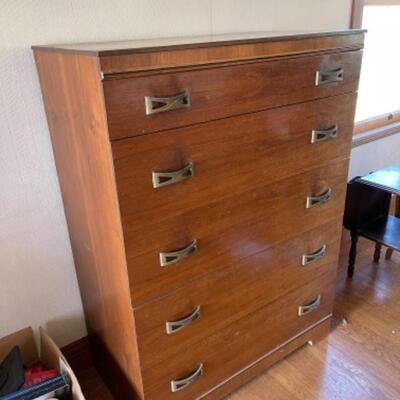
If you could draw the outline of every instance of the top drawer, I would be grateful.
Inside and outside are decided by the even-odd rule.
[[[107,80],[103,82],[107,115],[111,139],[116,139],[134,136],[226,117],[343,93],[357,91],[362,51],[356,51],[329,55],[300,57],[279,60],[240,64],[232,66],[185,71]]]

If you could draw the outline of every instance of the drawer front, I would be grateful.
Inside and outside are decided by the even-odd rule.
[[[177,210],[181,212],[210,203],[231,193],[241,193],[313,168],[325,165],[333,160],[347,158],[349,154],[354,121],[355,95],[350,94],[267,111],[261,112],[184,128],[169,132],[114,142],[112,147],[122,215],[134,219],[138,225],[150,220],[158,219],[160,214],[174,214]],[[153,188],[153,179],[161,187]]]
[[[284,343],[330,315],[332,311],[335,283],[335,274],[330,273],[314,281],[289,293],[276,301],[233,323],[227,327],[209,336],[192,347],[182,347],[178,352],[168,359],[156,365],[143,369],[143,381],[145,395],[154,400],[183,399],[193,399],[198,397],[273,350]],[[200,366],[204,367],[202,376],[197,376],[179,391],[174,393],[171,390],[171,382],[191,376]],[[300,306],[304,315],[299,316]]]
[[[342,216],[347,176],[348,160],[340,160],[329,165],[242,193],[229,195],[206,206],[183,212],[178,211],[171,215],[159,213],[157,218],[139,225],[128,216],[123,216],[123,221],[125,244],[133,303],[137,305],[160,296],[205,274],[235,263],[239,260],[264,250],[276,243],[295,236],[300,233]],[[190,244],[197,239],[197,251],[166,267],[160,267],[160,253],[182,249]],[[325,193],[328,189],[332,190],[330,200],[312,208],[306,208],[306,197]]]
[[[267,61],[214,68],[166,73],[154,75],[105,80],[103,84],[109,131],[112,139],[119,139],[193,124],[309,100],[357,91],[362,53],[357,51],[317,56],[297,57],[283,60]]]
[[[142,367],[146,368],[170,358],[182,348],[189,349],[197,342],[206,338],[237,320],[266,305],[302,285],[328,273],[335,274],[336,270],[341,230],[341,221],[335,220],[329,223],[300,235],[240,261],[233,266],[225,269],[218,274],[214,274],[194,281],[167,296],[138,308],[134,309],[138,343]]]

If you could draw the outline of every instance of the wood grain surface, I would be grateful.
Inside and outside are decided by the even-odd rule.
[[[362,46],[363,34],[367,31],[360,29],[343,29],[345,30],[325,31],[320,31],[314,32],[305,30],[301,31],[266,31],[234,33],[192,36],[169,37],[113,41],[101,42],[103,41],[80,43],[32,46],[35,50],[55,52],[68,52],[84,54],[90,54],[94,56],[99,56],[129,54],[146,53],[154,51],[168,50],[205,48],[244,44],[249,45],[263,43],[299,42],[297,46],[303,46],[307,45],[307,39],[315,39],[319,40],[327,46],[324,50],[328,48],[345,48],[356,45]]]
[[[339,275],[337,283],[333,323],[329,337],[325,339],[326,331],[322,333],[323,340],[313,346],[305,346],[266,371],[266,364],[260,369],[258,377],[229,396],[226,400],[352,400],[356,399],[371,400],[398,400],[400,392],[398,356],[400,352],[399,336],[400,328],[399,314],[400,294],[398,289],[400,282],[400,256],[394,252],[392,261],[383,259],[378,263],[371,261],[375,246],[369,241],[360,238],[357,274],[349,282],[346,276],[349,241],[346,234],[341,249]],[[113,400],[104,383],[93,368],[77,371],[87,400]],[[236,382],[235,388],[245,381]],[[251,370],[251,377],[258,373]],[[231,380],[227,385],[235,383]]]
[[[106,80],[103,83],[110,135],[112,139],[119,139],[217,119],[313,99],[357,91],[362,53],[357,51],[317,56],[312,56],[237,65],[211,69],[189,71],[130,78]],[[176,95],[186,90],[190,93],[191,107],[150,115],[145,114],[145,96],[167,97]],[[344,81],[320,86],[315,85],[316,71],[329,71],[344,67]]]
[[[348,161],[344,159],[323,167],[319,167],[286,179],[238,194],[234,193],[207,205],[182,212],[178,209],[170,213],[158,213],[158,218],[136,224],[136,219],[124,214],[122,216],[132,296],[135,305],[154,299],[207,274],[235,263],[248,256],[262,251],[281,241],[316,227],[343,214]],[[198,251],[193,255],[169,267],[160,268],[159,251],[170,251],[184,247],[194,239],[198,239]],[[333,192],[331,202],[306,210],[306,196],[322,194],[327,188],[331,188]]]
[[[189,210],[194,206],[204,206],[224,197],[233,192],[238,194],[309,170],[318,166],[322,167],[333,161],[349,158],[354,120],[355,94],[348,94],[240,116],[159,133],[112,142],[112,148],[117,185],[122,213],[136,219],[138,224],[151,219],[158,219],[160,214],[168,214],[178,209],[182,212]],[[180,169],[193,162],[194,176],[190,179],[162,188],[154,189],[152,185],[152,172],[168,172]],[[331,128],[334,124],[339,126],[337,138],[317,143],[311,144],[311,131]]]
[[[296,288],[325,275],[335,276],[337,269],[337,263],[341,225],[339,221],[335,220],[302,234],[291,240],[285,241],[267,250],[244,259],[222,270],[217,274],[212,274],[191,283],[158,300],[135,309],[135,318],[137,325],[137,340],[143,368],[148,368],[156,364],[167,364],[182,348],[187,349],[195,347],[197,342],[212,335],[231,323],[280,298]],[[197,305],[201,307],[201,318],[181,331],[168,335],[166,331],[166,321],[173,321],[190,314]],[[322,245],[327,245],[326,255],[319,260],[304,266],[302,264],[302,256],[317,251]]]
[[[93,339],[103,347],[113,349],[113,360],[115,368],[119,370],[133,392],[139,394],[141,390],[138,356],[135,341],[134,321],[130,306],[129,286],[126,271],[126,264],[112,162],[111,151],[105,117],[98,62],[94,57],[38,51],[35,55],[44,99],[64,205],[73,252],[89,333]]]
[[[265,368],[310,340],[318,339],[327,332],[333,303],[339,228],[344,201],[355,94],[357,90],[364,34],[363,30],[293,36],[240,38],[191,43],[176,43],[168,49],[162,44],[111,45],[103,50],[81,46],[59,46],[34,48],[82,297],[95,361],[116,398],[164,399],[220,398]],[[195,176],[184,183],[152,191],[150,185],[151,172],[156,168],[177,168],[190,161],[195,162]],[[191,92],[191,108],[146,116],[144,108],[144,96],[172,96],[184,90]],[[166,339],[161,328],[167,319],[179,318],[199,303],[204,305],[204,313],[197,324]],[[198,241],[198,253],[170,267],[160,268],[159,253],[182,249],[194,239]],[[204,363],[205,373],[199,380],[178,393],[171,393],[171,380],[184,378],[200,364]],[[300,253],[316,251],[323,244],[328,244],[328,256],[310,267],[299,267]],[[328,129],[337,122],[340,136],[324,143],[310,144],[311,129]],[[329,71],[344,68],[343,81],[317,86],[315,80],[317,71]],[[332,189],[332,200],[311,209],[306,209],[306,197],[323,195],[327,189]],[[298,306],[311,303],[318,295],[322,295],[320,307],[303,317],[297,316]]]
[[[104,74],[115,74],[127,72],[173,68],[190,65],[205,65],[242,60],[253,60],[263,58],[319,52],[357,50],[363,47],[365,30],[343,30],[332,32],[261,32],[190,37],[166,38],[113,42],[104,42],[63,45],[37,46],[32,47],[41,51],[58,52],[68,52],[98,56],[101,64],[101,69]]]
[[[196,398],[209,391],[236,373],[268,355],[280,345],[309,329],[315,324],[330,316],[333,304],[336,273],[322,276],[308,284],[302,286],[270,304],[258,310],[246,317],[234,322],[226,328],[207,337],[193,347],[184,348],[166,363],[161,363],[143,370],[144,394],[155,400],[162,399],[189,399]],[[195,382],[180,392],[172,393],[170,389],[170,380],[184,377],[194,371],[200,363],[204,364],[205,374]],[[302,317],[297,316],[298,307],[315,299],[317,295],[321,295],[321,306],[316,310]]]

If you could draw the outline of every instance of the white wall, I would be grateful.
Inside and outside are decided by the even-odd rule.
[[[349,178],[364,175],[381,168],[392,165],[400,166],[400,133],[395,135],[357,147],[352,150],[351,157],[349,174]]]
[[[58,343],[63,345],[82,337],[86,332],[81,304],[45,117],[30,46],[35,44],[190,35],[261,30],[330,29],[346,28],[349,23],[351,0],[123,0],[0,0],[0,184],[0,337],[27,325],[47,327]]]

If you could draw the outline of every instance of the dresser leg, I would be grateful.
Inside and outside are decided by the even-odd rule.
[[[354,273],[354,267],[356,258],[358,237],[357,233],[353,232],[351,232],[351,246],[349,256],[348,275],[349,278],[352,278]]]
[[[373,258],[374,262],[379,262],[379,261],[381,254],[381,245],[377,243],[376,242],[375,249],[375,250]]]

